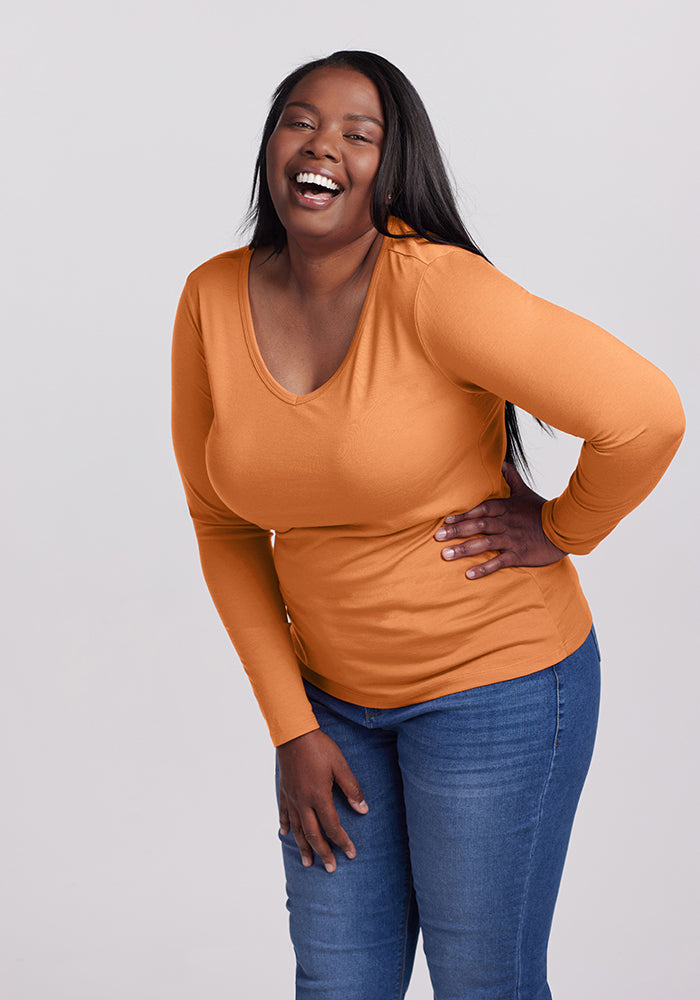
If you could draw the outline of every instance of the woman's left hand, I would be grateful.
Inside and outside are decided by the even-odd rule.
[[[526,485],[512,464],[504,463],[502,467],[503,475],[511,490],[510,497],[485,501],[466,513],[450,516],[434,535],[436,540],[470,539],[441,549],[443,558],[452,559],[478,555],[486,551],[498,551],[498,555],[470,568],[465,575],[470,579],[477,579],[506,567],[547,565],[563,559],[567,554],[548,539],[542,528],[541,509],[546,500]]]

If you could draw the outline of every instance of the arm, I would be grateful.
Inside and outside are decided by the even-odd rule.
[[[686,424],[676,388],[660,370],[593,322],[532,294],[477,255],[455,249],[434,261],[426,270],[416,298],[416,326],[427,353],[448,378],[468,391],[488,392],[507,399],[555,427],[584,439],[578,463],[563,494],[541,506],[541,526],[547,539],[565,553],[588,554],[655,487],[680,444]]]
[[[214,416],[198,314],[196,292],[187,281],[179,299],[174,325],[172,347],[172,437],[175,454],[197,539],[204,578],[216,608],[244,666],[275,746],[319,727],[305,693],[273,561],[270,532],[240,518],[220,500],[209,481],[205,461],[205,442]]]
[[[356,811],[367,812],[361,789],[338,746],[320,728],[305,692],[288,627],[287,616],[274,565],[270,532],[235,515],[216,494],[207,475],[205,456],[206,439],[214,416],[201,331],[199,326],[196,293],[187,282],[179,299],[174,326],[172,349],[172,433],[174,449],[198,543],[203,574],[215,606],[243,664],[277,750],[280,773],[280,827],[282,835],[292,830],[305,865],[312,865],[315,850],[331,873],[337,862],[323,832],[352,858],[356,849],[341,824],[332,799],[332,785],[337,782]]]

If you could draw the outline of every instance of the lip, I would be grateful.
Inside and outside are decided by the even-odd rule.
[[[295,176],[299,173],[314,173],[326,177],[336,184],[341,189],[337,194],[342,194],[344,190],[344,186],[339,178],[326,169],[320,168],[311,168],[308,164],[300,165],[289,171],[288,176],[290,182],[294,183]]]
[[[288,172],[287,177],[293,201],[300,207],[308,210],[319,211],[326,210],[341,197],[345,189],[342,183],[331,173],[327,170],[311,167],[305,165]],[[326,200],[320,201],[302,194],[296,186],[295,176],[299,173],[317,173],[332,180],[340,189],[336,194]]]

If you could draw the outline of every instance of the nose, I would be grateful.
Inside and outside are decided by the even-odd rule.
[[[339,162],[340,156],[338,142],[336,135],[330,128],[323,128],[319,127],[306,138],[305,155],[317,159],[321,159],[328,158],[335,162]]]

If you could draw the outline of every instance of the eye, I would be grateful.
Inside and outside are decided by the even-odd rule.
[[[305,128],[312,128],[311,124],[305,121],[292,121],[288,123],[291,127]]]
[[[359,140],[363,142],[368,142],[372,141],[366,136],[361,134],[354,133],[347,135],[347,138],[355,140]]]

